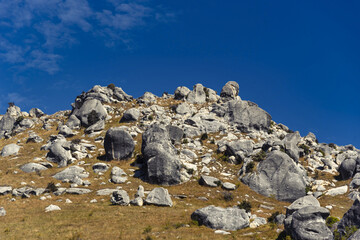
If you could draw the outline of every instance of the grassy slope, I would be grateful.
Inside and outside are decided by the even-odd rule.
[[[220,187],[216,188],[211,188],[200,186],[195,179],[182,185],[167,187],[171,195],[184,194],[189,196],[185,199],[177,199],[173,197],[174,207],[168,208],[151,206],[137,207],[132,206],[124,207],[110,205],[109,196],[96,196],[95,191],[99,189],[121,187],[128,192],[131,198],[135,193],[139,184],[143,185],[147,191],[155,187],[131,176],[136,167],[129,166],[134,159],[127,161],[113,161],[108,163],[112,166],[119,166],[128,174],[130,183],[117,185],[108,182],[110,171],[101,176],[93,174],[91,166],[95,163],[100,161],[96,158],[100,153],[94,151],[92,159],[82,159],[87,163],[83,166],[90,173],[90,177],[92,193],[80,196],[70,195],[55,196],[51,194],[51,199],[42,201],[36,196],[26,199],[17,198],[16,202],[10,202],[12,195],[0,196],[0,205],[6,209],[8,215],[1,217],[0,226],[0,239],[145,239],[148,235],[154,239],[275,239],[278,233],[282,229],[270,224],[254,229],[249,228],[233,232],[229,236],[215,235],[214,231],[203,226],[196,226],[191,221],[190,215],[195,210],[212,204],[218,206],[226,207],[236,205],[237,201],[248,200],[253,204],[252,212],[262,217],[268,217],[275,211],[285,213],[285,208],[290,203],[282,202],[257,194],[235,178],[227,180],[240,186],[232,193],[235,199],[226,202],[223,197],[223,191]],[[61,169],[55,167],[40,173],[23,173],[18,167],[31,161],[35,157],[45,156],[46,151],[40,151],[40,147],[44,144],[51,134],[57,134],[56,126],[50,131],[41,130],[41,126],[37,126],[34,131],[46,140],[42,143],[25,143],[28,133],[21,133],[11,139],[0,139],[0,149],[6,145],[21,140],[22,149],[17,157],[0,158],[0,185],[10,185],[14,188],[22,187],[21,182],[26,182],[29,186],[40,187],[46,187],[49,182],[60,182],[50,177]],[[331,212],[333,216],[341,218],[353,202],[344,196],[320,198],[321,205],[325,206],[331,204],[336,205]],[[45,213],[44,208],[51,204],[60,205],[61,211]],[[221,162],[224,168],[233,173],[237,172],[240,166],[236,166]],[[106,126],[106,130],[112,126],[125,125],[117,123],[121,116],[117,116]],[[135,152],[140,153],[141,135],[136,138],[138,142]],[[260,204],[274,207],[273,211],[261,208]],[[328,179],[333,177],[320,174],[319,179]],[[103,148],[100,144],[94,143],[92,139],[84,138],[97,145],[98,149]],[[209,148],[215,150],[216,146],[212,144],[206,143]],[[337,182],[336,186],[341,186],[349,182]],[[208,197],[208,201],[199,200],[198,197]],[[67,198],[71,200],[72,204],[64,203]],[[158,103],[166,107],[177,102],[171,102],[169,105]],[[89,203],[93,199],[97,199],[98,203]],[[62,187],[69,187],[69,184],[62,183]],[[132,104],[127,104],[121,107],[128,108]],[[218,177],[223,178],[219,175],[211,174]],[[79,135],[83,135],[81,130]]]

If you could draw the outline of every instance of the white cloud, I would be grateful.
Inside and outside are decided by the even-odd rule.
[[[88,0],[0,0],[0,29],[3,33],[0,39],[0,60],[12,64],[20,69],[25,70],[31,68],[39,69],[52,74],[59,70],[59,61],[62,59],[58,52],[62,48],[69,47],[78,42],[77,36],[81,31],[90,34],[90,37],[99,37],[104,38],[106,46],[115,46],[119,41],[127,46],[127,43],[131,41],[127,35],[129,31],[137,27],[146,25],[147,21],[154,21],[163,22],[167,15],[160,9],[148,6],[150,2],[137,0],[132,1],[116,0],[107,0],[111,3],[108,8],[98,9],[94,9],[90,7]]]

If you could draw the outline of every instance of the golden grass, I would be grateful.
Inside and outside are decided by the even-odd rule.
[[[98,162],[99,152],[93,152],[93,158],[83,159],[86,165],[82,165],[90,174],[89,180],[92,184],[88,187],[94,192],[84,195],[65,195],[57,196],[51,195],[51,199],[41,201],[38,196],[32,196],[28,199],[17,198],[15,202],[10,201],[12,195],[0,196],[0,205],[6,209],[8,215],[1,217],[0,228],[0,239],[145,239],[149,236],[153,239],[276,239],[278,227],[270,224],[265,225],[255,229],[248,228],[234,232],[226,236],[214,234],[214,230],[205,227],[192,224],[190,214],[197,209],[210,205],[225,207],[233,206],[244,200],[250,201],[252,205],[252,213],[266,218],[276,211],[285,213],[285,208],[289,203],[277,201],[273,198],[265,197],[253,191],[236,178],[226,179],[218,173],[212,173],[211,175],[235,184],[239,187],[234,191],[230,191],[233,196],[233,201],[225,201],[223,194],[224,190],[219,187],[215,188],[204,187],[199,185],[196,180],[199,176],[184,184],[166,187],[171,195],[185,194],[188,198],[182,199],[172,198],[174,204],[173,208],[152,206],[136,207],[132,206],[124,207],[110,205],[110,196],[96,196],[96,190],[120,186],[129,193],[131,199],[140,184],[148,191],[156,187],[131,176],[137,168],[129,165],[134,161],[135,157],[127,161],[117,161],[105,162],[113,166],[119,166],[128,174],[129,184],[115,184],[108,182],[110,175],[110,170],[103,175],[95,175],[92,170],[92,165]],[[45,160],[46,151],[40,151],[40,147],[48,140],[50,135],[58,133],[55,124],[51,131],[42,130],[40,124],[32,130],[46,141],[39,143],[25,143],[28,136],[28,132],[21,133],[10,139],[0,139],[0,149],[7,144],[16,143],[19,139],[22,147],[18,156],[11,156],[4,158],[0,158],[0,185],[10,185],[14,188],[22,187],[21,182],[26,182],[29,186],[45,188],[49,182],[59,183],[51,176],[61,170],[54,163],[54,168],[38,173],[24,173],[18,168],[23,164],[33,161],[33,157],[41,157]],[[336,205],[331,212],[332,215],[340,218],[353,203],[345,196],[339,196],[333,197],[325,196],[320,198],[321,206]],[[234,165],[224,162],[216,162],[209,165],[219,167],[218,163],[228,172],[237,173],[242,165]],[[106,124],[106,130],[100,135],[104,136],[107,129],[116,126],[131,126],[135,123],[118,123],[122,115],[118,115]],[[125,109],[138,105],[135,100],[129,103],[110,104],[114,109],[121,107]],[[208,149],[212,149],[214,159],[219,156],[216,152],[217,147],[206,140],[202,142]],[[158,105],[165,107],[180,103],[180,101],[164,101],[158,98]],[[63,210],[45,213],[44,208],[51,204],[57,205]],[[135,139],[138,143],[135,149],[135,153],[140,153],[141,143],[141,133]],[[104,147],[100,144],[95,142],[93,138],[84,137],[99,149]],[[260,203],[275,208],[272,210],[260,208]],[[68,140],[79,138],[84,129],[80,129],[78,135]],[[320,174],[320,178],[330,179],[334,177]],[[343,185],[349,182],[336,182],[337,187]],[[61,187],[70,187],[69,183],[61,183]],[[74,202],[70,204],[64,203],[67,198]],[[207,197],[208,201],[199,200],[198,197]],[[216,138],[217,134],[209,134],[209,138]],[[90,203],[91,199],[96,199],[98,203]]]

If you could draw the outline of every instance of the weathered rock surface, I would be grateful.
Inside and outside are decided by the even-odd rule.
[[[137,121],[140,117],[140,112],[139,110],[135,108],[133,108],[126,110],[123,114],[123,116],[121,120],[121,122],[128,122]]]
[[[107,159],[111,160],[115,159],[120,160],[127,159],[131,157],[133,153],[135,145],[134,141],[130,134],[124,130],[120,127],[113,127],[115,128],[110,128],[105,135],[104,146],[106,153]]]
[[[125,183],[127,180],[127,174],[120,168],[116,166],[115,165],[112,169],[111,174],[111,181],[116,184]]]
[[[77,178],[83,179],[81,178],[87,178],[89,175],[90,174],[86,172],[84,168],[77,166],[70,166],[62,171],[55,174],[53,177],[58,180],[64,181],[66,180],[73,181]]]
[[[5,146],[4,147],[1,152],[1,156],[4,157],[10,156],[13,155],[17,155],[21,147],[15,144],[9,144]]]
[[[100,120],[104,120],[107,116],[107,112],[99,100],[95,99],[89,99],[91,100],[86,100],[81,106],[81,107],[77,109],[77,108],[73,110],[73,114],[81,121],[82,125],[86,127],[90,126]],[[90,117],[90,122],[89,120]]]
[[[124,190],[117,190],[112,193],[111,200],[110,200],[112,204],[116,205],[127,206],[130,204],[130,199],[127,192]]]
[[[342,218],[337,226],[337,228],[338,232],[342,235],[344,235],[348,232],[347,227],[350,227],[354,226],[358,228],[360,228],[360,201],[358,197],[354,202],[350,209],[344,214],[343,218]]]
[[[220,117],[222,117],[231,124],[235,126],[243,132],[249,132],[252,130],[257,130],[268,131],[271,121],[271,116],[266,112],[260,108],[254,103],[247,101],[236,100],[232,100],[227,102],[220,105],[218,104],[213,106],[213,112],[217,114]]]
[[[276,199],[284,201],[293,201],[301,197],[306,195],[305,191],[306,183],[304,177],[304,171],[298,167],[288,155],[280,151],[272,151],[266,158],[258,164],[256,172],[246,174],[241,180],[243,182],[256,192],[266,196],[274,196]]]
[[[147,204],[159,206],[165,206],[172,207],[173,205],[173,203],[167,189],[160,187],[158,188],[154,188],[148,195],[145,200],[146,205]]]
[[[215,229],[227,230],[234,231],[245,228],[249,226],[249,218],[247,214],[244,209],[240,209],[236,207],[230,208],[226,208],[226,209],[218,207],[212,205],[204,208],[198,209],[192,213],[191,218],[194,220],[198,221],[200,225],[204,225],[210,228]]]
[[[36,163],[28,163],[23,165],[19,168],[23,171],[27,173],[36,172],[40,171],[47,170],[47,167],[44,166],[40,164]]]
[[[203,85],[201,84],[196,84],[195,86],[194,84],[193,90],[187,95],[186,100],[191,103],[194,104],[201,104],[206,102],[206,94],[204,90],[205,90]]]
[[[231,100],[236,99],[239,93],[239,87],[238,83],[233,81],[230,81],[226,83],[222,89],[220,95],[222,101],[227,101]]]
[[[202,175],[199,181],[199,184],[202,185],[208,186],[211,187],[217,187],[221,185],[221,181],[217,178],[209,176]]]

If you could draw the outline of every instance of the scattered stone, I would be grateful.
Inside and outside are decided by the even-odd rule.
[[[155,188],[150,192],[145,200],[146,205],[147,204],[159,206],[165,206],[172,207],[173,205],[173,203],[167,189],[160,187],[159,188]]]
[[[222,188],[226,190],[235,190],[236,189],[236,185],[232,183],[226,182],[225,181],[222,185]]]
[[[43,170],[47,170],[47,167],[46,167],[41,164],[35,163],[29,163],[22,165],[20,168],[22,171],[27,173],[43,171]]]
[[[6,210],[2,207],[0,207],[0,216],[6,216]]]
[[[66,193],[70,194],[79,195],[87,194],[91,192],[92,192],[92,190],[84,188],[80,188],[72,187],[74,188],[70,188],[66,189]]]
[[[116,184],[118,184],[125,183],[127,180],[127,174],[120,168],[116,166],[115,165],[112,169],[111,174],[111,181]]]
[[[347,193],[348,189],[348,186],[346,185],[339,187],[328,190],[325,194],[326,195],[334,196],[341,195]]]
[[[95,173],[105,172],[109,169],[109,165],[104,163],[97,163],[93,165],[92,168]]]
[[[0,186],[0,195],[3,195],[10,194],[12,191],[13,190],[11,186]]]
[[[10,156],[13,155],[17,155],[20,149],[20,146],[19,146],[15,144],[11,144],[4,146],[4,147],[1,152],[1,156],[4,157]]]
[[[53,177],[58,180],[64,181],[69,180],[67,181],[73,182],[78,178],[82,179],[83,178],[87,178],[89,175],[90,174],[86,172],[84,168],[77,166],[70,166],[62,171],[55,174]]]
[[[209,176],[202,175],[200,178],[199,183],[201,185],[203,185],[211,187],[217,187],[221,185],[221,181],[217,178]]]
[[[126,110],[123,114],[123,116],[120,122],[130,122],[137,121],[140,117],[140,112],[139,110],[135,108],[133,108]]]
[[[199,224],[213,229],[217,229],[234,231],[248,227],[250,223],[248,215],[244,209],[240,209],[236,207],[228,208],[225,209],[220,207],[216,207],[212,205],[199,209],[192,213],[191,218],[194,220],[198,221]]]
[[[49,204],[49,206],[45,208],[45,212],[58,211],[62,209],[59,207],[59,206],[51,204],[50,206]]]
[[[111,194],[119,189],[101,189],[97,191],[97,195],[102,196],[108,196],[113,195]]]
[[[112,193],[111,200],[110,200],[112,204],[116,205],[127,206],[130,204],[130,200],[128,194],[125,190],[117,190]]]

